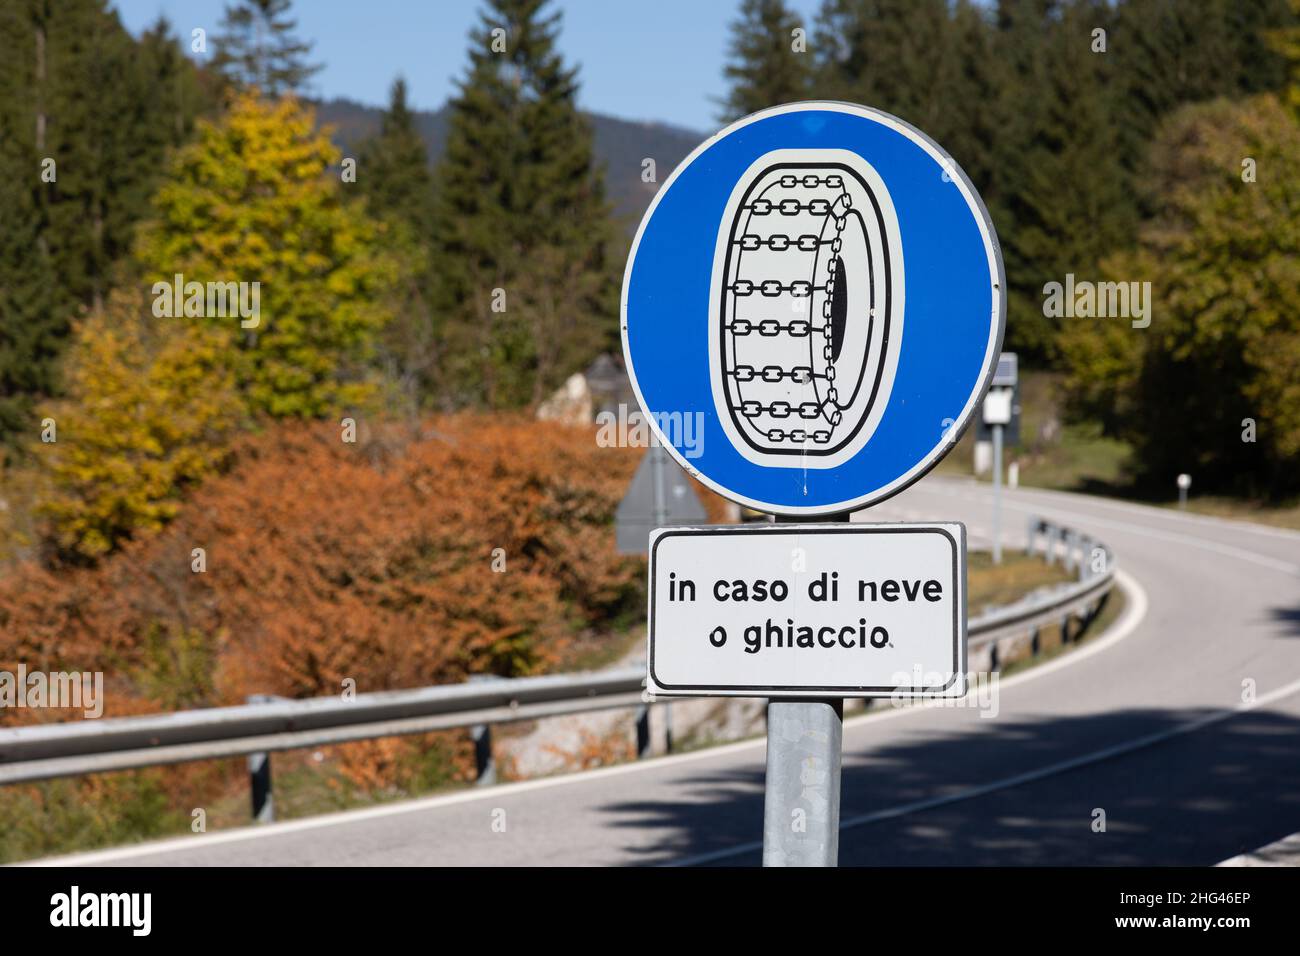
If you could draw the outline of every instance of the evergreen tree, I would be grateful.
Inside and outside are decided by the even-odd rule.
[[[238,88],[256,86],[269,96],[276,97],[299,90],[307,80],[321,69],[320,65],[306,62],[313,45],[294,36],[298,23],[288,15],[292,0],[237,0],[234,6],[226,6],[220,33],[215,39],[214,67]]]
[[[975,184],[987,204],[995,205],[998,184],[990,146],[1001,134],[1005,121],[999,98],[1005,84],[1001,63],[994,54],[994,29],[990,20],[973,0],[957,0],[952,10],[952,17],[936,42],[943,43],[943,53],[937,75],[939,108],[933,128],[925,130],[953,157]]]
[[[446,151],[437,174],[436,231],[445,323],[445,366],[451,401],[509,407],[536,401],[617,339],[617,286],[608,256],[609,218],[601,172],[594,163],[591,128],[576,108],[577,71],[566,66],[555,46],[561,15],[544,13],[545,0],[489,0],[471,37],[469,68],[452,103]]]
[[[1042,287],[1049,281],[1064,281],[1066,272],[1089,277],[1106,254],[1131,243],[1136,222],[1129,181],[1121,161],[1119,136],[1114,121],[1116,111],[1108,53],[1094,52],[1094,30],[1109,28],[1109,9],[1103,0],[1081,0],[1064,8],[1050,27],[1044,50],[1049,68],[1033,94],[1040,103],[1032,138],[1017,144],[1025,153],[1017,166],[1018,178],[1009,184],[1011,223],[1003,244],[1012,251],[1007,268],[1010,291],[1010,343],[1036,357],[1052,358],[1057,327],[1043,313]]]
[[[380,132],[360,146],[357,183],[370,211],[391,226],[393,252],[404,260],[403,279],[394,289],[393,317],[380,343],[380,356],[388,383],[398,393],[389,399],[390,406],[404,405],[414,419],[438,390],[438,335],[432,307],[436,283],[433,256],[433,187],[426,148],[407,102],[407,84],[400,76],[392,85],[389,107],[382,117]]]
[[[202,104],[193,68],[162,21],[135,42],[103,0],[13,0],[0,6],[0,196],[0,412],[0,442],[14,443],[37,432],[32,400],[57,392],[57,362],[78,304],[95,308],[103,303],[115,266],[130,248],[134,226],[147,210],[147,199],[159,180],[166,151],[185,139]]]
[[[379,133],[362,144],[359,153],[358,184],[371,212],[386,219],[405,222],[422,239],[428,237],[431,221],[432,179],[426,146],[415,126],[414,117],[407,103],[407,83],[399,76],[392,85],[388,109],[383,114]]]
[[[803,38],[806,49],[796,50],[794,31],[802,26],[799,18],[790,11],[783,0],[743,0],[738,19],[732,24],[728,63],[724,66],[724,74],[730,83],[730,90],[724,105],[724,120],[732,120],[764,108],[807,98],[810,78],[810,55],[806,50],[807,37]]]
[[[949,22],[948,0],[825,0],[819,13],[815,38],[817,67],[816,88],[819,96],[859,103],[887,111],[927,131],[936,130],[946,110],[963,108],[962,104],[945,103],[940,79]]]

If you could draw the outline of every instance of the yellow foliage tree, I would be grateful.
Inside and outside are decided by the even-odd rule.
[[[53,542],[67,556],[97,558],[134,533],[158,529],[175,515],[184,489],[220,465],[229,433],[241,423],[242,411],[232,371],[225,362],[223,338],[213,330],[155,318],[143,292],[113,293],[102,313],[89,313],[79,325],[64,369],[67,398],[46,412],[54,421],[54,442],[45,445],[52,487],[40,510],[53,523]]]
[[[345,196],[346,186],[330,169],[341,157],[324,132],[316,129],[313,113],[291,97],[269,102],[253,91],[237,95],[219,121],[201,123],[195,141],[177,155],[168,179],[153,200],[156,218],[143,228],[136,254],[150,281],[171,286],[179,273],[185,283],[248,283],[248,299],[254,282],[260,314],[251,319],[171,301],[172,312],[190,324],[217,329],[225,343],[248,409],[280,416],[321,417],[367,400],[373,391],[367,368],[380,330],[391,318],[392,287],[402,279],[400,262],[387,251],[386,227],[365,215],[361,202]]]

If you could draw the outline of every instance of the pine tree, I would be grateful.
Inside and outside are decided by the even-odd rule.
[[[940,77],[949,22],[948,0],[825,0],[818,16],[815,38],[817,68],[816,89],[820,96],[860,103],[884,110],[928,131],[937,127],[940,115],[955,104],[946,104]]]
[[[393,318],[380,343],[380,356],[389,385],[398,393],[388,401],[391,406],[403,405],[416,420],[422,407],[429,404],[438,391],[438,334],[433,311],[433,298],[436,282],[433,254],[433,186],[427,151],[407,102],[407,84],[400,76],[392,84],[389,107],[382,117],[380,132],[360,146],[357,184],[366,200],[368,211],[387,222],[392,229],[391,246],[394,254],[404,259],[403,278],[394,291]]]
[[[166,151],[188,136],[196,112],[203,108],[192,64],[181,54],[164,22],[149,29],[137,43],[127,34],[105,0],[14,0],[0,6],[0,182],[0,224],[0,417],[0,443],[36,434],[32,400],[57,392],[57,362],[78,304],[97,308],[105,298],[115,266],[129,251],[134,227],[147,210],[147,199],[159,180]]]
[[[796,49],[794,31],[803,27],[798,17],[790,11],[783,0],[743,0],[738,19],[732,24],[728,63],[724,66],[724,73],[730,84],[730,91],[724,105],[724,120],[732,120],[764,108],[807,98],[810,78],[810,54],[806,51],[807,37],[803,37],[803,49]]]
[[[432,178],[426,146],[415,126],[414,117],[407,103],[407,83],[399,76],[392,85],[388,109],[383,114],[379,133],[363,143],[359,151],[359,167],[358,184],[371,212],[386,219],[405,222],[421,239],[428,236],[431,222]]]
[[[292,0],[237,0],[236,4],[225,8],[220,34],[214,39],[216,50],[212,65],[236,88],[257,87],[269,96],[276,97],[299,90],[322,66],[306,62],[313,45],[294,36],[298,23],[287,16]]]
[[[1094,275],[1103,256],[1129,243],[1136,225],[1131,189],[1120,155],[1108,54],[1093,51],[1093,31],[1110,27],[1108,8],[1102,0],[1082,0],[1065,8],[1050,30],[1045,51],[1049,70],[1035,94],[1041,105],[1033,138],[1021,146],[1026,151],[1018,180],[1009,188],[1014,200],[1014,225],[1005,244],[1014,250],[1014,268],[1008,264],[1008,285],[1021,297],[1011,299],[1013,343],[1038,357],[1052,357],[1057,327],[1042,314],[1042,288],[1048,281],[1064,281],[1065,274]]]
[[[609,220],[602,175],[594,161],[591,129],[576,107],[577,71],[566,66],[556,48],[560,14],[544,14],[545,0],[490,0],[471,39],[469,68],[452,103],[446,151],[437,173],[436,230],[445,322],[445,366],[451,402],[507,407],[534,402],[617,339],[617,287],[608,258]]]

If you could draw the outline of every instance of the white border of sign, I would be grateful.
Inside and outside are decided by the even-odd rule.
[[[846,522],[830,524],[760,524],[665,528],[655,529],[650,538],[648,569],[647,692],[658,697],[691,697],[860,698],[891,698],[924,699],[964,697],[967,691],[967,553],[967,535],[965,525],[959,522],[929,522],[859,523]],[[662,685],[655,676],[655,575],[658,544],[666,538],[677,536],[712,536],[758,534],[792,534],[812,537],[836,534],[893,534],[926,532],[940,534],[949,540],[953,548],[953,572],[957,592],[954,596],[952,680],[942,688],[931,690],[900,689],[892,687],[855,685],[821,686],[734,685],[725,687],[713,685]]]
[[[923,148],[961,192],[973,214],[984,241],[992,283],[991,332],[979,384],[947,434],[949,440],[939,443],[916,466],[889,484],[856,497],[817,506],[776,505],[738,494],[701,473],[671,442],[652,413],[647,415],[652,431],[680,466],[703,484],[724,497],[755,510],[782,515],[819,516],[859,509],[885,500],[906,489],[930,471],[953,448],[972,422],[993,379],[1005,331],[1006,315],[1005,274],[1000,248],[990,215],[969,177],[927,134],[891,114],[856,104],[834,101],[803,101],[765,109],[738,120],[703,142],[680,163],[656,193],[638,227],[625,267],[620,306],[621,336],[630,381],[642,411],[649,413],[630,355],[628,336],[627,297],[633,266],[641,239],[658,205],[676,179],[713,144],[734,131],[766,118],[787,113],[821,110],[861,116],[894,130]]]

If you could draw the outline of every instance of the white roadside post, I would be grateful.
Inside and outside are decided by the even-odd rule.
[[[1007,427],[1011,428],[1013,444],[1018,442],[1019,424],[1018,385],[1018,357],[1016,353],[1007,352],[1000,355],[990,388],[983,400],[981,425],[991,432],[992,446],[993,519],[992,524],[992,556],[994,564],[1000,564],[1002,556],[1001,523],[1001,508],[1003,453]],[[1018,483],[1018,470],[1013,486]]]
[[[777,516],[774,524],[662,527],[650,532],[646,697],[756,697],[769,699],[763,861],[768,866],[835,866],[838,861],[842,725],[844,698],[961,698],[966,690],[966,534],[958,523],[854,524],[848,516],[906,489],[942,460],[981,410],[998,362],[1006,316],[1005,275],[993,223],[969,179],[931,138],[889,114],[848,103],[806,102],[774,107],[743,118],[696,148],[659,188],[634,238],[624,277],[621,318],[625,364],[639,404],[663,449],[696,480],[740,505]]]
[[[1005,389],[990,389],[983,402],[983,414],[985,423],[991,427],[993,438],[993,508],[992,531],[992,555],[994,564],[1000,564],[1002,556],[1001,527],[1001,505],[1003,450],[1003,429],[1011,421],[1012,407],[1012,391]]]
[[[1177,475],[1177,486],[1179,494],[1179,506],[1180,510],[1185,510],[1188,497],[1188,492],[1192,483],[1191,475],[1184,473]]]

